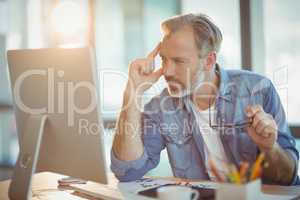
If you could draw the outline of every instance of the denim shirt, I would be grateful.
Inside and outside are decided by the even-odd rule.
[[[142,120],[142,139],[144,146],[144,152],[141,157],[136,160],[130,161],[125,161],[119,160],[111,150],[111,168],[117,178],[121,181],[130,181],[138,179],[145,175],[148,171],[156,167],[160,160],[160,154],[162,150],[166,148],[173,174],[176,177],[191,179],[197,179],[210,180],[205,165],[205,156],[203,139],[194,115],[187,101],[188,96],[180,98],[170,97],[166,88],[161,94],[151,99],[149,103],[145,105]],[[219,90],[215,104],[216,113],[215,120],[218,125],[227,124],[237,124],[247,121],[245,110],[246,106],[260,104],[263,108],[265,112],[271,114],[277,123],[278,129],[278,135],[277,142],[288,154],[294,161],[296,165],[294,173],[294,177],[290,185],[299,184],[299,179],[297,175],[298,167],[299,154],[295,146],[295,141],[289,130],[285,114],[279,97],[271,81],[260,75],[251,72],[240,70],[225,70],[217,66],[217,71],[220,76],[220,81]],[[241,161],[247,161],[251,164],[254,162],[259,152],[258,147],[247,134],[244,128],[220,128],[220,135],[224,148],[228,160],[238,166]],[[263,179],[263,182],[271,184],[278,184],[269,182]]]

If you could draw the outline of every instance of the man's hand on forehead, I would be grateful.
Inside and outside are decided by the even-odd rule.
[[[155,67],[155,57],[159,54],[161,47],[161,42],[159,42],[156,46],[147,56],[148,65],[145,65],[143,69],[141,69],[142,74],[147,74],[145,75],[152,73],[154,71]]]
[[[129,78],[130,78],[129,82],[132,82],[135,90],[138,88],[139,92],[143,92],[151,87],[161,76],[163,72],[161,68],[155,71],[155,57],[159,54],[161,47],[161,42],[159,42],[153,50],[148,54],[146,58],[137,59],[130,64],[129,71]]]

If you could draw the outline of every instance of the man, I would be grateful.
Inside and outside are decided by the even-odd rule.
[[[222,35],[218,27],[206,16],[202,14],[188,14],[173,17],[162,23],[163,39],[147,57],[133,61],[129,68],[129,80],[124,93],[123,108],[120,114],[111,153],[111,167],[117,178],[121,181],[130,181],[140,178],[159,163],[161,151],[166,147],[174,176],[191,179],[205,179],[216,180],[216,175],[212,173],[210,164],[213,162],[220,174],[226,173],[226,163],[233,163],[238,167],[243,160],[253,164],[261,151],[265,156],[263,178],[264,183],[291,185],[298,183],[297,169],[299,156],[295,146],[295,140],[290,134],[282,105],[274,87],[270,81],[264,77],[250,72],[239,70],[224,70],[216,64],[217,55],[222,39]],[[155,97],[144,107],[144,112],[141,108],[141,96],[163,75],[168,86],[161,94]],[[162,67],[154,72],[154,58],[159,54],[162,59]]]

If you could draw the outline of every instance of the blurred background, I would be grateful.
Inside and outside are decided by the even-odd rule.
[[[292,132],[297,139],[297,146],[300,151],[300,95],[298,87],[300,74],[300,26],[300,0],[294,0],[155,0],[0,0],[0,180],[9,178],[17,157],[19,148],[12,104],[6,56],[6,51],[12,49],[58,47],[79,47],[89,45],[94,46],[96,51],[98,73],[100,80],[99,90],[101,97],[100,103],[105,127],[105,147],[108,163],[110,159],[109,154],[112,141],[114,124],[120,109],[123,91],[126,81],[127,68],[130,61],[136,58],[145,56],[156,44],[161,39],[160,22],[164,19],[174,15],[193,12],[201,12],[209,15],[222,31],[224,40],[218,58],[218,62],[222,67],[230,69],[242,69],[251,70],[266,76],[272,80],[280,96],[286,111]],[[166,152],[164,150],[159,167],[149,172],[151,175],[166,176],[171,174]],[[150,98],[160,91],[156,90],[149,90],[146,96]],[[156,88],[163,88],[165,83],[161,80]]]

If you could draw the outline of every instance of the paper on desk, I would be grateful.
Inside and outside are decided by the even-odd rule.
[[[130,182],[122,182],[118,184],[118,187],[123,194],[129,193],[136,194],[140,191],[151,188],[167,184],[173,184],[175,183],[179,185],[195,186],[203,188],[217,188],[218,184],[219,183],[211,182],[184,182],[186,181],[178,182],[169,180],[161,179],[143,178],[138,180]],[[261,200],[287,200],[292,199],[297,196],[291,195],[275,195],[261,193]],[[132,195],[131,198],[133,197]]]
[[[130,182],[122,182],[118,183],[118,187],[121,191],[133,193],[137,193],[140,191],[151,188],[167,184],[174,183],[176,182],[172,181],[159,179],[143,178],[138,180]]]
[[[124,192],[137,193],[140,191],[151,188],[161,186],[167,184],[173,184],[189,186],[197,186],[203,188],[216,188],[216,184],[211,182],[189,182],[181,181],[181,182],[163,179],[162,179],[143,178],[138,180],[130,182],[122,182],[118,184],[118,188],[122,191]]]

